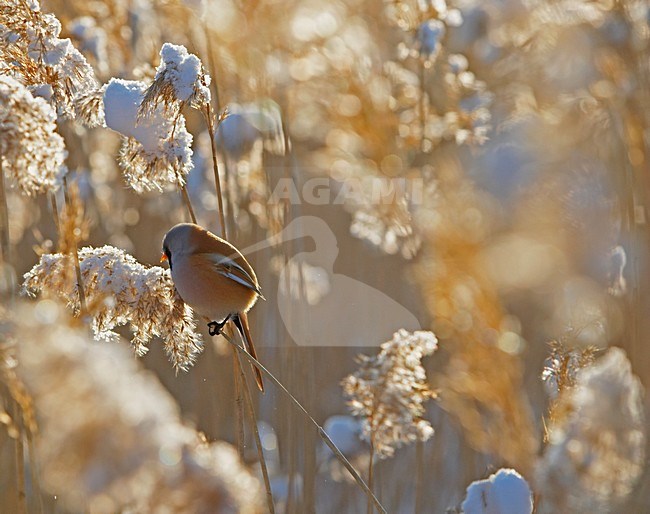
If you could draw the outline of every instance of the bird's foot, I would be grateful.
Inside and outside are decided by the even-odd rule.
[[[230,318],[230,316],[227,316],[222,322],[212,321],[207,324],[207,325],[209,329],[209,335],[211,336],[215,336],[221,334],[221,332],[224,326]]]

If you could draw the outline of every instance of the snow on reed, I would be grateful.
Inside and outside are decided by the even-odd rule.
[[[345,395],[350,398],[348,403],[353,415],[363,417],[363,436],[370,441],[375,453],[381,457],[391,457],[399,446],[419,440],[424,441],[433,436],[433,429],[428,421],[422,419],[425,410],[424,402],[436,394],[428,388],[425,371],[421,364],[422,358],[433,353],[437,347],[437,339],[432,332],[424,331],[409,332],[401,328],[393,336],[391,340],[382,344],[380,353],[375,358],[362,355],[358,357],[360,364],[359,370],[345,378],[342,383]]]
[[[36,90],[56,107],[57,113],[61,116],[74,119],[77,99],[98,87],[92,68],[81,53],[74,47],[69,39],[60,39],[61,24],[54,14],[46,14],[41,11],[40,3],[36,0],[6,0],[0,8],[0,38],[3,43],[0,47],[0,59],[3,63],[3,71],[18,78],[26,85],[32,87]]]
[[[67,170],[64,164],[67,154],[63,139],[56,131],[56,114],[52,108],[44,99],[35,96],[22,84],[10,76],[0,74],[0,150],[3,171],[14,180],[23,193],[31,196],[37,193],[52,192],[58,189]]]
[[[543,500],[540,512],[584,513],[610,513],[618,501],[623,500],[632,489],[643,469],[645,444],[644,415],[641,383],[632,373],[631,366],[623,350],[611,347],[606,354],[592,365],[577,371],[575,386],[559,396],[560,407],[556,411],[564,414],[557,416],[549,430],[549,443],[537,468],[537,489]]]
[[[210,76],[205,73],[204,68],[199,58],[193,54],[189,54],[185,46],[164,43],[160,51],[161,61],[157,69],[153,83],[147,89],[140,107],[140,115],[146,117],[155,114],[159,106],[163,106],[163,111],[172,116],[177,115],[185,104],[199,109],[209,104],[211,98],[209,86],[211,81]]]
[[[139,111],[148,86],[143,82],[118,79],[112,78],[106,87],[103,98],[106,125],[125,136],[120,153],[120,163],[128,183],[138,193],[153,190],[161,191],[167,187],[183,187],[185,178],[192,166],[192,136],[185,128],[185,119],[180,113],[174,117],[168,116],[162,105],[147,110],[146,116],[139,116]]]
[[[167,354],[175,369],[187,370],[194,362],[203,348],[202,340],[196,332],[191,308],[184,303],[176,291],[168,271],[158,266],[146,267],[122,250],[109,246],[98,248],[87,247],[79,250],[80,266],[89,314],[92,318],[92,327],[96,340],[116,340],[119,336],[112,330],[128,323],[133,333],[131,343],[139,356],[147,352],[147,345],[155,335],[162,339]],[[80,307],[77,286],[69,255],[58,253],[42,255],[40,261],[24,277],[23,290],[33,296],[39,294],[63,299],[74,312],[79,312]]]
[[[17,371],[33,398],[39,427],[36,443],[45,488],[73,510],[97,513],[130,512],[207,514],[212,513],[258,513],[260,487],[258,482],[242,465],[235,450],[225,443],[206,443],[194,430],[181,422],[178,405],[151,373],[142,370],[125,349],[117,345],[95,344],[84,330],[71,328],[71,320],[58,303],[51,300],[40,300],[35,307],[23,305],[15,319],[20,320],[15,336],[17,340]]]
[[[475,481],[468,487],[466,497],[461,507],[463,514],[531,514],[533,510],[533,504],[531,490],[526,480],[516,471],[512,469],[500,469],[497,473],[490,475],[488,479]]]

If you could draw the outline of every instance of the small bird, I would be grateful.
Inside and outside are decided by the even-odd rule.
[[[160,261],[168,261],[173,281],[181,298],[199,314],[209,320],[208,326],[210,335],[218,335],[227,321],[232,320],[240,333],[246,349],[251,356],[258,359],[251,336],[247,317],[247,313],[254,305],[259,297],[264,299],[255,273],[251,266],[241,253],[230,243],[193,223],[181,223],[169,230],[163,240],[163,254]],[[257,386],[263,393],[264,387],[260,370],[253,365]]]

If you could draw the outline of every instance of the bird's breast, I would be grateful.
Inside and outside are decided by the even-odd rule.
[[[171,273],[176,288],[182,299],[200,315],[205,317],[212,321],[221,321],[231,314],[248,311],[255,303],[257,296],[255,292],[220,274],[215,271],[212,263],[196,254],[195,256],[174,256],[174,263]]]

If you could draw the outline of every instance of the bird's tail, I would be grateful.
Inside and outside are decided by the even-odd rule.
[[[253,358],[258,359],[250,332],[248,321],[246,313],[242,312],[233,317],[233,321],[240,333],[246,350]],[[254,373],[257,385],[260,391],[264,393],[264,386],[261,372],[255,365],[251,365]]]

